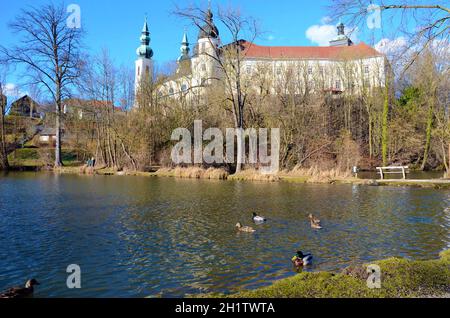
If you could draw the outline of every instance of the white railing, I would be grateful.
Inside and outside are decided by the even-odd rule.
[[[405,178],[406,180],[406,174],[409,173],[408,169],[410,168],[407,166],[390,166],[388,167],[378,167],[376,168],[381,177],[381,180],[384,180],[384,176],[387,174],[402,174],[404,180]]]

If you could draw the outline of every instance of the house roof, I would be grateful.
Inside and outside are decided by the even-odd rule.
[[[56,135],[56,130],[55,128],[51,128],[47,127],[48,128],[44,128],[39,134],[39,135],[44,136],[52,136]]]
[[[353,59],[358,58],[379,57],[384,55],[370,46],[362,42],[357,45],[350,46],[322,47],[303,46],[299,47],[280,46],[261,46],[241,39],[240,43],[244,50],[245,58],[287,59],[316,59],[339,60],[343,60],[347,58],[351,58]]]

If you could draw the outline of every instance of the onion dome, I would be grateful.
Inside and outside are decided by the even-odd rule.
[[[145,19],[145,21],[143,29],[141,34],[140,39],[141,44],[136,51],[137,55],[141,58],[151,59],[153,56],[153,51],[150,46],[150,34],[148,26],[147,19]]]
[[[213,21],[213,15],[210,8],[206,13],[205,19],[206,23],[203,27],[201,27],[198,37],[198,39],[209,38],[213,38],[215,39],[219,37],[219,32]]]

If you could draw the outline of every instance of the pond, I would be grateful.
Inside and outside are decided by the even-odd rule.
[[[367,262],[393,256],[421,259],[437,258],[440,251],[450,247],[450,191],[414,188],[243,182],[112,176],[76,176],[45,173],[11,173],[0,177],[0,289],[24,283],[30,276],[42,281],[34,297],[182,297],[189,294],[212,292],[230,293],[244,288],[256,288],[294,274],[290,260],[297,250],[314,253],[314,262],[309,271],[331,270],[337,271],[353,263]],[[255,234],[237,233],[234,227],[238,221],[250,226],[252,211],[266,216],[269,220],[265,225],[257,226]],[[68,289],[66,267],[71,264],[78,264],[81,268],[82,289]],[[322,219],[324,228],[320,231],[311,229],[307,217],[310,212]]]

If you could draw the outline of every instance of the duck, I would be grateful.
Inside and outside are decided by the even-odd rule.
[[[263,223],[267,221],[267,219],[265,217],[257,215],[257,213],[253,213],[253,215],[252,219],[254,223]]]
[[[239,221],[236,225],[236,227],[239,231],[244,232],[252,233],[257,231],[251,227],[247,226],[242,226],[242,225]]]
[[[8,289],[4,292],[0,294],[0,298],[4,298],[2,299],[9,298],[26,298],[32,296],[34,292],[34,286],[39,285],[41,284],[35,279],[31,279],[26,282],[25,287],[13,287]]]
[[[291,260],[295,267],[297,268],[309,265],[311,265],[313,257],[311,253],[304,254],[302,251],[297,251],[296,255]]]
[[[314,223],[312,220],[311,222],[311,228],[316,229],[322,229],[322,226],[318,223]]]
[[[311,222],[316,224],[319,225],[320,225],[321,221],[320,219],[316,218],[313,214],[309,214],[308,218],[309,218]]]

